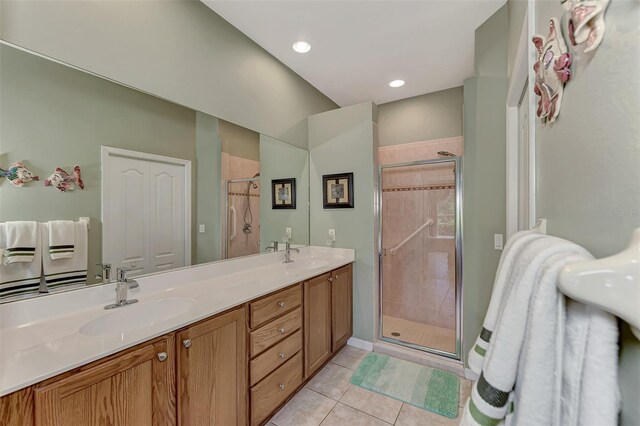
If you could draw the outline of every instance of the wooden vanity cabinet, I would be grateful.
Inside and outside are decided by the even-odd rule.
[[[347,343],[352,334],[352,265],[349,264],[332,272],[331,287],[331,304],[332,352],[334,353]]]
[[[178,391],[177,395],[178,425],[242,425],[247,423],[247,405],[246,324],[245,309],[241,308],[199,323],[176,333],[177,353]]]
[[[305,378],[309,377],[315,373],[332,355],[332,332],[331,328],[332,290],[330,283],[332,273],[328,273],[308,280],[304,284],[304,319],[305,341]]]
[[[162,425],[175,424],[175,372],[174,339],[172,335],[167,337],[140,345],[134,349],[101,362],[91,364],[69,373],[48,383],[36,386],[34,392],[34,403],[35,425],[50,425],[54,426],[106,424],[125,425]]]

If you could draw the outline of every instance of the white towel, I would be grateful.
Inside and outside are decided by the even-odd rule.
[[[485,360],[486,351],[488,348],[499,317],[502,310],[502,305],[511,284],[517,277],[517,273],[523,272],[522,266],[517,272],[514,267],[514,263],[523,250],[531,243],[536,240],[544,237],[544,234],[536,233],[529,231],[522,231],[513,235],[508,241],[501,256],[497,271],[490,302],[483,324],[483,328],[474,345],[468,355],[468,362],[469,366],[476,374],[480,374]]]
[[[74,221],[64,220],[48,221],[49,235],[49,246],[48,246],[51,259],[55,260],[72,258],[74,254],[75,240],[75,225]]]
[[[4,264],[4,262],[0,262],[0,298],[14,297],[25,294],[36,293],[39,291],[42,272],[41,249],[39,227],[36,227],[37,242],[33,256],[33,261],[26,263],[14,263]],[[6,247],[6,223],[0,223],[0,247]]]
[[[534,289],[542,277],[542,272],[550,259],[559,254],[571,255],[577,253],[584,253],[584,249],[571,242],[557,238],[543,235],[525,247],[514,260],[514,265],[516,278],[512,283],[503,300],[500,315],[487,352],[483,368],[478,381],[474,383],[469,401],[466,403],[461,423],[466,425],[501,424],[515,408],[510,402],[514,400],[513,392],[518,372],[519,359],[525,336],[531,298]]]
[[[5,237],[3,257],[6,264],[23,263],[28,263],[34,261],[35,252],[38,241],[38,226],[37,222],[31,221],[16,221],[14,222],[6,222],[4,227],[5,233]]]
[[[66,259],[61,259],[53,260],[48,256],[42,256],[45,281],[47,289],[50,291],[63,286],[77,285],[86,283],[87,276],[88,256],[88,235],[87,224],[83,222],[74,222],[75,246],[73,257]],[[41,235],[43,240],[43,247],[49,247],[49,225],[43,222]]]

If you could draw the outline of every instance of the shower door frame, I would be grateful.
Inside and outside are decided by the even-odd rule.
[[[221,217],[222,226],[221,235],[221,256],[222,260],[227,260],[229,252],[229,238],[228,234],[229,230],[229,191],[230,185],[236,183],[260,182],[260,178],[243,178],[239,179],[224,179],[223,187],[224,191],[222,194],[222,207],[223,211]],[[260,254],[260,250],[256,253],[256,254]]]
[[[378,186],[377,193],[379,205],[378,218],[378,233],[377,237],[378,253],[378,339],[385,342],[391,343],[459,361],[462,361],[463,327],[462,321],[463,299],[463,273],[462,269],[463,253],[462,247],[463,203],[462,157],[451,157],[400,163],[378,165]],[[456,311],[455,315],[456,321],[456,352],[448,352],[437,349],[410,343],[383,336],[383,237],[383,193],[382,176],[383,170],[395,168],[428,165],[441,163],[455,163],[455,186],[456,214],[455,223],[456,227],[455,234],[455,251],[456,255],[455,264]]]

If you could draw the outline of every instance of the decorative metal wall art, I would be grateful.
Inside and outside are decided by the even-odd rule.
[[[323,175],[323,208],[354,208],[353,173],[341,173],[339,174]]]
[[[272,209],[296,209],[296,178],[289,178],[287,179],[276,179],[271,181],[272,187]]]
[[[39,177],[34,175],[32,172],[27,169],[21,161],[13,163],[7,170],[0,168],[0,177],[6,178],[13,186],[17,187],[21,187],[25,184],[32,181],[38,181]]]
[[[605,30],[605,23],[604,16],[610,0],[561,0],[561,3],[567,12],[565,18],[565,26],[566,34],[572,47],[584,46],[583,52],[588,53],[593,51],[598,47],[604,36]]]
[[[49,178],[44,181],[45,186],[52,186],[62,192],[71,191],[75,189],[75,185],[81,189],[84,189],[84,183],[81,177],[81,171],[79,166],[75,165],[73,169],[73,174],[71,175],[61,168],[57,167]]]
[[[536,76],[534,88],[534,92],[539,98],[536,114],[544,124],[554,122],[559,114],[565,82],[570,81],[572,56],[568,51],[560,30],[558,18],[550,18],[549,36],[535,35],[532,40],[538,55],[533,67]]]

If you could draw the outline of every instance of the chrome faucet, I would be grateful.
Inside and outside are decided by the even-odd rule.
[[[102,280],[102,284],[108,284],[111,280],[111,264],[105,263],[107,264],[99,263],[95,266],[100,266],[102,271],[100,274],[96,274],[95,278],[98,279],[100,278]]]
[[[288,264],[294,262],[290,257],[291,251],[300,252],[300,250],[296,248],[291,248],[290,245],[291,245],[289,241],[285,242],[285,259],[283,262],[283,263]]]
[[[278,250],[278,241],[272,241],[271,245],[266,247],[265,249],[266,251],[270,251],[277,252]]]
[[[104,309],[111,309],[129,305],[133,304],[138,302],[138,299],[127,299],[128,290],[131,288],[138,288],[139,286],[138,282],[135,280],[127,278],[126,273],[130,271],[130,269],[121,268],[117,268],[116,296],[116,303],[105,306]]]

